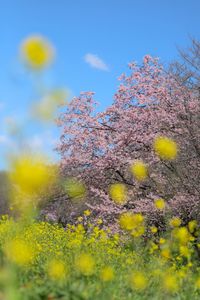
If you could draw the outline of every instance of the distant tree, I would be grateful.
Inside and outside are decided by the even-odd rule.
[[[200,217],[200,104],[197,93],[175,78],[174,73],[167,74],[157,60],[147,55],[143,58],[143,63],[140,67],[134,63],[129,64],[131,73],[128,77],[124,74],[120,77],[121,83],[115,96],[113,104],[103,112],[95,113],[96,102],[94,101],[92,92],[81,93],[80,97],[75,97],[68,105],[65,112],[61,114],[58,120],[58,124],[63,129],[58,150],[61,156],[61,168],[63,175],[67,177],[73,171],[79,179],[85,182],[88,189],[88,204],[93,210],[93,214],[100,214],[106,221],[113,222],[118,214],[128,210],[141,211],[150,216],[153,222],[158,222],[158,216],[153,204],[154,199],[158,197],[164,197],[172,209],[172,213],[177,214],[186,219],[194,217]],[[179,152],[176,160],[170,161],[158,158],[153,148],[154,139],[161,135],[174,139],[179,146]],[[128,200],[124,205],[116,204],[109,196],[109,185],[116,182],[123,183],[128,189]],[[131,176],[130,165],[137,159],[141,159],[148,165],[149,175],[147,180],[139,182]]]
[[[179,48],[178,50],[179,54],[179,59],[175,61],[170,64],[169,71],[175,75],[176,79],[177,79],[183,84],[190,88],[196,89],[200,94],[200,41],[194,38],[190,38],[191,46],[184,50]]]

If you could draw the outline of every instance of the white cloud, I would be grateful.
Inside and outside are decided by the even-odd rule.
[[[50,131],[45,131],[39,134],[36,134],[34,135],[26,141],[27,144],[29,148],[35,151],[40,151],[42,152],[46,150],[48,151],[49,149],[50,151],[54,148],[55,148],[57,142],[58,142],[57,140]]]
[[[97,55],[89,53],[87,53],[84,57],[85,62],[89,64],[92,67],[96,68],[100,70],[107,71],[109,71],[109,69],[105,62]]]
[[[52,163],[56,163],[54,162],[58,161],[58,155],[56,151],[54,151],[55,148],[58,142],[58,141],[54,136],[51,131],[45,131],[38,134],[34,134],[32,137],[27,140],[26,139],[26,144],[30,150],[31,152],[36,153],[43,155],[44,154],[47,159]]]
[[[6,145],[9,144],[10,140],[9,137],[3,134],[1,134],[0,137],[0,144]]]
[[[29,140],[28,141],[28,146],[32,149],[36,150],[41,149],[44,145],[44,140],[41,136],[37,135],[35,135]]]

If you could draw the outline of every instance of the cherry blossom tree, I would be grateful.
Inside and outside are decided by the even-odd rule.
[[[82,92],[79,97],[74,97],[67,107],[65,112],[60,115],[57,121],[62,130],[60,143],[57,149],[61,156],[60,168],[64,177],[70,176],[71,172],[87,186],[88,194],[87,198],[88,206],[93,210],[93,214],[101,215],[105,220],[113,221],[119,213],[129,210],[140,211],[157,218],[156,209],[153,205],[154,198],[163,197],[173,213],[186,219],[194,216],[200,218],[200,115],[200,101],[199,96],[176,79],[173,74],[167,73],[157,59],[146,55],[141,66],[134,63],[129,63],[130,75],[121,74],[120,84],[114,98],[113,104],[103,112],[94,112],[98,103],[94,99],[94,92]],[[173,139],[178,144],[178,154],[175,160],[167,160],[159,158],[156,154],[153,147],[154,139],[159,136],[165,136]],[[127,202],[123,204],[115,203],[109,196],[109,186],[114,183],[123,183],[127,189]],[[148,176],[146,180],[140,181],[133,177],[130,171],[130,167],[134,161],[140,159],[148,166]]]

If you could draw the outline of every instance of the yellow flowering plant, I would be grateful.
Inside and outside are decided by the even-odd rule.
[[[27,38],[22,42],[20,50],[21,57],[28,66],[33,69],[39,70],[49,65],[53,60],[55,51],[53,47],[46,38],[45,38],[40,35],[32,35]]]
[[[154,149],[156,153],[160,158],[168,160],[172,160],[176,158],[178,151],[178,147],[176,143],[176,142],[169,138],[161,136],[160,136],[156,138],[154,142]]]

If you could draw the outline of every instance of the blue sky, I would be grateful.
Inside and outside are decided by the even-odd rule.
[[[37,96],[34,89],[35,81],[26,71],[20,63],[18,57],[18,49],[21,41],[29,35],[38,33],[48,38],[53,44],[56,49],[57,55],[55,63],[43,75],[42,79],[47,88],[59,88],[65,87],[70,89],[73,95],[77,95],[82,91],[96,91],[96,98],[101,104],[99,109],[102,110],[112,103],[113,95],[119,83],[117,79],[122,72],[128,71],[127,64],[132,60],[140,62],[143,56],[147,54],[159,57],[166,64],[177,57],[177,51],[176,46],[185,47],[189,44],[189,35],[200,39],[200,21],[199,17],[200,5],[200,0],[92,0],[6,0],[2,0],[0,4],[0,35],[1,39],[0,54],[0,120],[1,124],[0,135],[0,169],[5,168],[7,164],[5,154],[16,148],[15,141],[7,134],[7,120],[14,119],[21,123],[26,124],[24,132],[33,148],[41,148],[56,158],[52,150],[55,141],[59,139],[59,131],[54,127],[27,121],[27,109]],[[88,61],[95,60],[95,54],[100,60],[100,68],[94,68],[84,59],[89,53]]]

